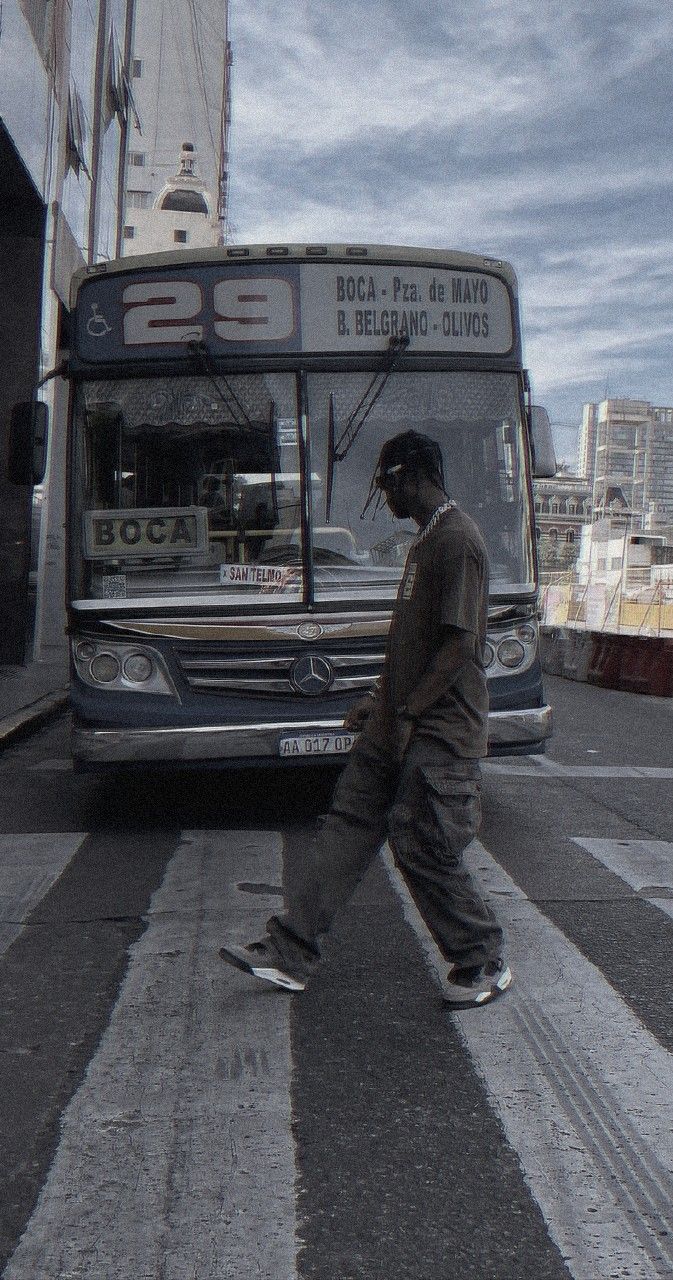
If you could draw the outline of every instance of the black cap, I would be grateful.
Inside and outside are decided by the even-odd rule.
[[[414,430],[408,430],[390,439],[383,445],[379,458],[379,470],[383,471],[394,466],[415,466],[431,477],[439,477],[443,481],[443,467],[441,450],[439,444],[429,436]]]

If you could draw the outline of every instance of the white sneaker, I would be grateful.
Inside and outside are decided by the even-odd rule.
[[[219,952],[220,958],[233,967],[272,984],[290,991],[304,991],[306,984],[305,979],[290,973],[283,966],[271,942],[261,941],[241,946],[229,945],[221,948]]]
[[[511,971],[502,959],[488,963],[483,967],[462,967],[454,965],[447,975],[447,987],[443,1000],[450,1008],[461,1009],[485,1005],[508,990],[513,981]]]

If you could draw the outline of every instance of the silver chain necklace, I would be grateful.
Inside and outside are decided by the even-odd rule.
[[[436,526],[441,517],[448,511],[456,507],[455,501],[450,500],[435,509],[425,526],[419,532],[415,538],[412,545],[417,546],[429,535]]]

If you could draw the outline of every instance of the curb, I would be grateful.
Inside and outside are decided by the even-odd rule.
[[[67,704],[69,692],[67,687],[44,696],[27,706],[22,708],[0,720],[0,750],[17,738],[42,724],[59,711]]]
[[[593,684],[600,687],[658,697],[673,697],[673,639],[581,630],[556,626],[541,628],[541,657],[543,672]]]

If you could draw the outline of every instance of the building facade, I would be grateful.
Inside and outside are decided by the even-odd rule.
[[[533,483],[541,581],[547,582],[573,569],[579,554],[582,528],[592,521],[591,493],[590,486],[583,476],[577,476],[562,467],[554,478],[546,479],[535,479]]]
[[[577,471],[578,475],[592,480],[593,476],[596,444],[596,435],[598,411],[598,404],[588,403],[583,406],[583,417],[579,433]]]
[[[599,404],[585,404],[580,439],[580,469],[590,483],[594,520],[608,518],[616,505],[627,512],[634,524],[644,529],[649,513],[658,511],[673,519],[673,408],[655,406],[645,400],[625,399],[607,399]]]
[[[126,141],[132,114],[129,68],[134,0],[3,0],[0,33],[0,286],[3,302],[0,312],[0,358],[4,394],[0,406],[0,457],[12,454],[17,406],[32,399],[37,385],[59,362],[59,350],[67,345],[70,279],[75,268],[117,255],[121,244],[120,210]],[[63,509],[67,393],[61,378],[47,382],[39,393],[49,404],[51,419],[49,465],[43,497],[35,626],[35,652],[46,657],[51,647],[63,647]],[[23,662],[28,655],[28,636],[33,624],[29,584],[33,484],[11,482],[4,467],[0,469],[0,664]]]
[[[230,116],[230,82],[232,57],[228,34],[228,8],[226,0],[200,0],[199,5],[176,5],[166,0],[136,0],[136,15],[132,57],[133,92],[140,122],[130,141],[126,186],[123,249],[124,255],[217,245],[227,241],[228,147]]]

